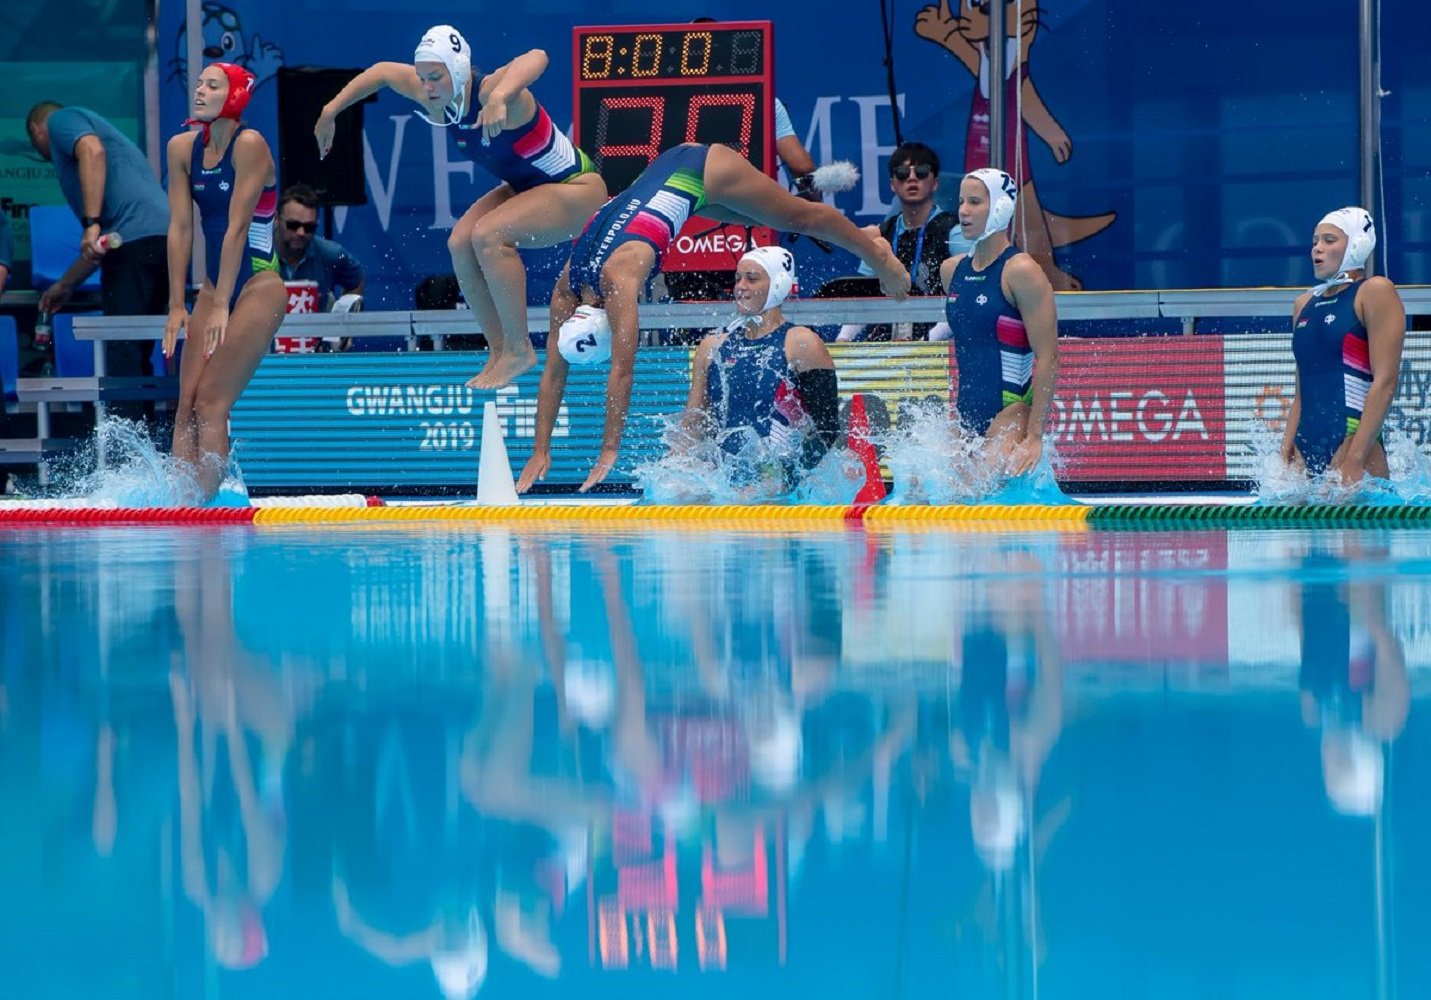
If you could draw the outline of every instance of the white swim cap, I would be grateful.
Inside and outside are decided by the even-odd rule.
[[[570,364],[585,366],[602,364],[609,360],[611,353],[612,332],[605,309],[584,305],[578,307],[572,315],[560,328],[558,338],[558,347],[561,354]]]
[[[437,125],[450,125],[461,121],[466,109],[466,86],[471,77],[470,49],[465,39],[457,29],[449,25],[438,25],[429,29],[423,36],[414,53],[414,62],[439,62],[448,69],[455,93],[452,100],[444,109],[444,121],[440,122],[427,118]]]
[[[748,251],[742,256],[741,261],[752,259],[765,270],[771,281],[762,313],[782,304],[790,294],[795,282],[794,258],[790,251],[782,247],[774,246],[759,246]]]
[[[1012,221],[1017,199],[1017,187],[1012,177],[1004,171],[994,168],[983,168],[967,173],[965,178],[974,178],[981,182],[987,189],[989,196],[989,213],[983,233],[974,239],[975,243],[995,234],[1006,230]]]
[[[1349,206],[1331,212],[1320,221],[1319,225],[1331,225],[1342,231],[1347,236],[1347,247],[1338,271],[1344,272],[1363,268],[1376,245],[1376,234],[1373,218],[1364,208]]]

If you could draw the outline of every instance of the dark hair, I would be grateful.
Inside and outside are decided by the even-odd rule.
[[[279,208],[292,200],[307,208],[316,210],[319,204],[317,194],[311,186],[300,182],[291,184],[284,189],[279,200]]]
[[[892,152],[889,162],[889,169],[891,177],[896,167],[903,165],[916,166],[922,164],[929,164],[936,178],[940,172],[940,161],[936,152],[926,144],[918,142],[907,142],[900,145]]]
[[[53,101],[42,101],[33,106],[27,114],[26,123],[27,131],[45,122],[53,111],[61,109],[63,105]]]

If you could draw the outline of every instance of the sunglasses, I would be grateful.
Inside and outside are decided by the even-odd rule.
[[[892,174],[898,181],[907,181],[912,173],[918,180],[927,180],[933,172],[932,167],[926,163],[913,166],[903,165],[893,168]]]
[[[317,226],[317,222],[304,222],[285,218],[284,222],[287,228],[291,232],[296,232],[300,231],[311,234],[316,233]]]

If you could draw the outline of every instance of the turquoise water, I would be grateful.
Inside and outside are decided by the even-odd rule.
[[[989,997],[993,998],[1416,997],[1431,995],[1425,912],[1431,880],[1426,701],[1431,660],[1431,534],[1418,531],[1081,532],[1061,534],[569,534],[386,529],[0,532],[0,871],[5,997]]]

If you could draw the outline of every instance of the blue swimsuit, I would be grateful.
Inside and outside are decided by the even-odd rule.
[[[204,168],[203,161],[205,147],[200,136],[196,134],[192,146],[190,173],[191,194],[200,211],[202,235],[204,239],[206,276],[210,284],[217,285],[224,237],[228,230],[230,205],[235,184],[235,171],[232,160],[233,150],[239,136],[248,126],[241,123],[234,133],[218,164],[212,168]],[[277,203],[276,185],[268,185],[262,190],[249,226],[245,259],[241,261],[229,305],[231,309],[247,280],[260,271],[278,271],[278,259],[274,247],[273,226]]]
[[[1314,296],[1305,305],[1297,319],[1293,330],[1293,352],[1296,361],[1301,408],[1294,441],[1311,473],[1325,472],[1340,444],[1357,431],[1372,379],[1367,330],[1355,314],[1355,299],[1365,279],[1361,279],[1331,296]]]
[[[958,261],[948,289],[945,313],[953,335],[958,373],[957,409],[962,423],[969,431],[983,436],[996,416],[1011,403],[1032,401],[1033,355],[1019,310],[1002,293],[1002,273],[1008,261],[1020,251],[1010,245],[985,271],[974,271],[971,253]]]
[[[793,324],[787,322],[759,339],[750,339],[739,333],[728,334],[711,357],[707,371],[707,399],[709,407],[722,431],[720,446],[730,454],[739,453],[752,436],[763,439],[769,436],[773,417],[791,395],[798,397],[794,384],[794,375],[786,355],[786,338]]]
[[[475,101],[466,118],[454,128],[455,143],[476,163],[511,186],[514,191],[520,192],[548,183],[560,183],[582,174],[595,172],[594,164],[586,154],[574,146],[564,133],[556,127],[545,109],[538,102],[533,120],[522,126],[501,132],[484,144],[477,120],[481,107]],[[473,87],[473,94],[480,92],[480,78]]]
[[[609,201],[594,215],[573,245],[570,261],[569,286],[578,299],[584,286],[599,292],[602,268],[617,248],[629,242],[644,242],[656,251],[656,262],[652,272],[659,270],[662,257],[689,217],[705,205],[704,170],[708,149],[706,145],[686,144],[665,151],[655,158],[626,191]]]

